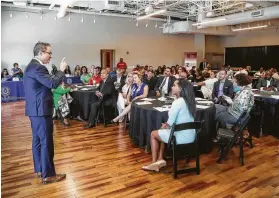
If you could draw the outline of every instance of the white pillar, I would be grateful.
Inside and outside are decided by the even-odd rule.
[[[205,35],[203,34],[195,34],[195,50],[197,53],[197,69],[199,66],[199,64],[205,56]]]

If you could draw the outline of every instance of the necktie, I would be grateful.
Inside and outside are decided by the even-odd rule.
[[[166,77],[165,77],[159,88],[160,91],[165,84],[166,82]]]
[[[101,83],[100,91],[102,94],[102,91],[104,87],[105,82],[103,81],[102,85]]]

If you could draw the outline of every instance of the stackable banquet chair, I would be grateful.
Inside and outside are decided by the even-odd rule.
[[[168,143],[168,148],[172,148],[173,170],[173,178],[176,179],[178,174],[188,173],[192,172],[196,172],[196,174],[200,174],[200,169],[199,148],[199,134],[202,128],[204,121],[200,121],[202,122],[193,122],[178,124],[174,124],[171,131]],[[177,170],[177,162],[179,158],[178,153],[179,150],[183,150],[183,153],[188,152],[186,153],[190,153],[189,146],[190,146],[194,147],[194,151],[196,162],[196,167],[183,169]],[[178,133],[183,130],[187,130],[188,129],[195,129],[196,132],[195,137],[195,141],[192,143],[185,144],[181,144],[177,145],[176,140],[176,136],[175,138],[174,133]],[[186,155],[186,162],[188,165],[190,155]]]
[[[249,113],[245,111],[246,112],[243,112],[239,119],[238,119],[236,124],[230,129],[219,128],[217,134],[221,139],[218,143],[220,146],[220,155],[217,161],[217,163],[221,163],[227,156],[227,155],[232,148],[239,139],[240,157],[240,162],[243,167],[244,163],[243,144],[243,132],[246,128],[247,125],[250,118],[250,117]]]

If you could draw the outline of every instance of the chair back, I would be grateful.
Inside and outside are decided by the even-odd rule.
[[[247,115],[247,111],[246,111],[242,112],[242,113],[235,124],[234,125],[231,129],[232,131],[237,132],[239,129],[243,121],[243,118]]]
[[[175,139],[174,132],[178,132],[184,130],[195,129],[196,131],[196,136],[197,138],[197,133],[198,135],[200,129],[201,129],[204,122],[204,120],[200,122],[191,122],[178,124],[174,124],[172,127],[170,135],[168,142],[168,147],[171,147],[171,144],[174,137]]]

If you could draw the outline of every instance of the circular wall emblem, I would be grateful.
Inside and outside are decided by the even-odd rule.
[[[72,79],[71,78],[67,78],[67,84],[72,84]]]
[[[5,97],[10,96],[10,93],[11,91],[9,87],[2,87],[1,90],[1,95]]]

